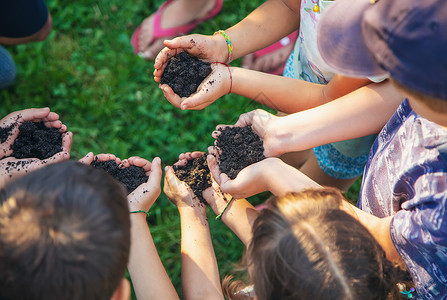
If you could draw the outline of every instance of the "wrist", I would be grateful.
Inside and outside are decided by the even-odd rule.
[[[194,207],[188,206],[177,206],[180,216],[194,216],[199,217],[206,216],[206,206],[203,204],[199,204]]]
[[[228,49],[227,44],[225,39],[222,35],[218,34],[216,34],[211,37],[214,41],[214,45],[213,49],[217,49],[216,61],[222,63],[227,63],[228,55]]]

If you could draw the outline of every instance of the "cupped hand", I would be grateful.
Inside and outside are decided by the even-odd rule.
[[[171,202],[176,205],[179,209],[184,208],[191,208],[198,209],[206,211],[206,206],[202,203],[200,201],[189,186],[184,182],[179,180],[175,173],[173,168],[168,165],[165,169],[164,192]],[[188,160],[200,157],[203,154],[200,152],[184,153],[179,155],[179,161],[175,165],[181,166],[186,165]]]
[[[12,126],[12,128],[9,135],[5,141],[1,141],[0,148],[0,158],[11,156],[14,151],[10,148],[15,141],[19,133],[19,129],[20,125],[28,121],[35,122],[44,122],[45,126],[58,129],[60,133],[65,133],[67,130],[67,126],[63,124],[59,119],[59,115],[55,113],[50,111],[48,107],[44,108],[36,108],[26,109],[18,111],[13,112],[7,115],[7,116],[0,120],[0,127],[4,128]],[[62,151],[70,151],[71,147],[71,142],[69,147]]]
[[[155,68],[154,75],[154,81],[159,82],[169,59],[179,53],[184,51],[205,61],[210,62],[226,62],[228,55],[227,45],[225,39],[220,35],[210,36],[195,34],[179,37],[164,42],[166,48],[162,49],[155,59],[154,68]]]
[[[218,148],[214,147],[209,147],[209,154],[207,158],[208,164],[212,175],[223,193],[227,193],[237,199],[246,198],[268,190],[267,177],[264,172],[268,169],[272,159],[273,160],[278,158],[268,158],[247,167],[241,170],[235,179],[230,179],[226,174],[221,172],[217,162],[219,158]]]
[[[72,133],[70,132],[63,133],[62,147],[62,151],[59,152],[48,158],[41,160],[36,158],[32,158],[20,159],[12,157],[7,157],[0,160],[0,188],[4,187],[5,184],[16,177],[25,175],[27,173],[44,167],[49,164],[60,162],[70,159],[70,153],[72,142]]]
[[[226,65],[216,63],[211,65],[212,71],[203,81],[195,93],[188,97],[181,97],[174,93],[171,87],[166,84],[161,84],[160,86],[167,100],[173,105],[184,110],[200,110],[206,107],[230,91],[231,80],[230,75],[230,70]]]
[[[222,211],[226,204],[231,198],[230,194],[224,195],[221,190],[217,182],[216,182],[211,173],[211,179],[212,183],[211,186],[203,191],[202,194],[205,200],[210,206],[216,215],[217,215]],[[198,158],[206,154],[207,153],[195,151],[197,152],[189,152],[180,154],[179,161],[174,165],[186,165],[188,161],[193,159]]]
[[[257,135],[262,139],[263,143],[264,151],[263,153],[265,157],[277,157],[283,154],[281,147],[281,142],[276,136],[275,128],[279,117],[275,116],[271,114],[266,111],[259,109],[257,109],[250,112],[242,114],[239,118],[235,125],[218,125],[212,135],[213,138],[217,139],[220,134],[221,130],[227,127],[245,127],[250,126]]]
[[[147,181],[139,186],[131,193],[127,196],[129,208],[130,211],[134,211],[141,210],[149,211],[153,204],[161,193],[161,179],[162,177],[161,160],[159,157],[154,158],[152,162],[142,158],[135,156],[127,159],[122,162],[123,166],[127,168],[133,165],[139,167],[143,168],[147,176],[149,177]]]

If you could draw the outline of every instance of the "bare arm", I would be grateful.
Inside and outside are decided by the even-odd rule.
[[[341,208],[347,212],[352,216],[358,220],[362,225],[366,227],[375,238],[385,251],[386,256],[390,261],[404,267],[404,264],[399,255],[392,241],[390,233],[390,224],[393,216],[383,218],[379,218],[366,212],[365,212],[346,201],[343,201]]]
[[[307,149],[334,142],[356,138],[379,132],[396,110],[403,98],[389,81],[384,83],[368,85],[336,100],[320,106],[284,117],[277,117],[262,110],[255,110],[241,115],[238,121],[235,125],[240,127],[251,126],[256,133],[264,140],[264,153],[266,157],[277,156],[289,152]]]
[[[181,241],[182,273],[182,282],[183,294],[185,299],[223,299],[220,283],[217,262],[214,252],[208,222],[206,218],[206,207],[204,206],[199,209],[179,207],[182,237]]]
[[[296,7],[292,7],[281,0],[268,0],[256,9],[240,22],[226,30],[232,41],[234,46],[233,54],[235,59],[270,45],[298,29],[300,20],[299,11]],[[299,1],[294,2],[299,6]]]
[[[302,80],[284,77],[256,71],[240,68],[231,68],[232,72],[233,82],[232,92],[247,97],[276,110],[290,114],[312,108],[334,100],[360,88],[370,83],[369,79],[346,77],[338,74],[326,85],[313,83]]]
[[[216,186],[212,189],[206,190],[203,194],[205,199],[208,203],[216,215],[222,214],[221,219],[238,237],[244,244],[247,247],[252,237],[252,226],[259,213],[246,199],[233,199],[233,201],[229,195],[223,195],[220,190],[220,188],[217,183],[213,179],[213,186]],[[228,201],[232,201],[231,202],[227,205]]]
[[[172,284],[166,272],[160,259],[153,241],[146,219],[146,214],[140,212],[136,213],[131,213],[131,247],[128,268],[136,294],[138,299],[179,299],[175,289]],[[149,178],[147,182],[141,185],[128,196],[129,209],[132,211],[143,210],[148,211],[161,192],[160,183],[162,174],[161,167],[161,162],[159,158],[154,159],[152,163],[144,159],[137,157],[133,157],[123,161],[123,165],[127,167],[134,165],[144,168]]]
[[[166,172],[164,190],[169,199],[177,206],[180,215],[182,240],[181,239],[182,275],[182,282],[183,294],[185,299],[223,299],[216,257],[215,256],[209,229],[208,221],[206,217],[206,206],[199,201],[187,184],[179,180],[171,167],[167,167]],[[195,157],[190,153],[179,155],[186,158],[180,160],[179,163]]]

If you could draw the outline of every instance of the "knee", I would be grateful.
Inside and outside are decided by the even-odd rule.
[[[13,84],[15,80],[16,76],[16,70],[14,62],[12,58],[9,54],[4,48],[0,46],[0,89],[5,88]]]
[[[50,33],[52,28],[52,19],[50,13],[48,13],[48,18],[46,23],[34,36],[34,41],[44,41]]]

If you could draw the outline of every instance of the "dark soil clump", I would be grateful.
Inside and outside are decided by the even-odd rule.
[[[143,183],[145,183],[148,179],[143,168],[139,167],[133,165],[127,168],[117,164],[114,160],[106,161],[98,161],[96,157],[95,159],[91,164],[91,166],[98,169],[102,169],[120,182],[126,187],[128,194],[132,192],[139,186]]]
[[[41,160],[48,158],[57,153],[62,151],[62,135],[57,128],[47,128],[42,121],[37,123],[28,121],[19,126],[19,134],[11,148],[13,152],[11,156],[17,158],[37,158]]]
[[[222,172],[228,175],[232,179],[236,178],[236,177],[241,170],[250,165],[265,159],[263,152],[264,150],[263,143],[259,136],[249,127],[225,127],[221,132],[216,141],[216,146],[220,149],[219,160],[218,164]]]
[[[182,97],[187,97],[196,92],[198,87],[211,72],[211,67],[210,63],[201,60],[185,52],[181,52],[170,59],[164,71],[160,82],[163,84],[168,84],[176,94]]]
[[[207,161],[205,155],[202,156],[193,160],[189,160],[185,166],[174,166],[173,168],[176,175],[180,180],[188,184],[194,193],[202,203],[207,203],[202,194],[203,191],[208,188],[212,185],[210,172]]]
[[[18,124],[16,123],[14,123],[6,127],[0,127],[0,142],[3,143],[5,142],[12,133],[12,129]]]

